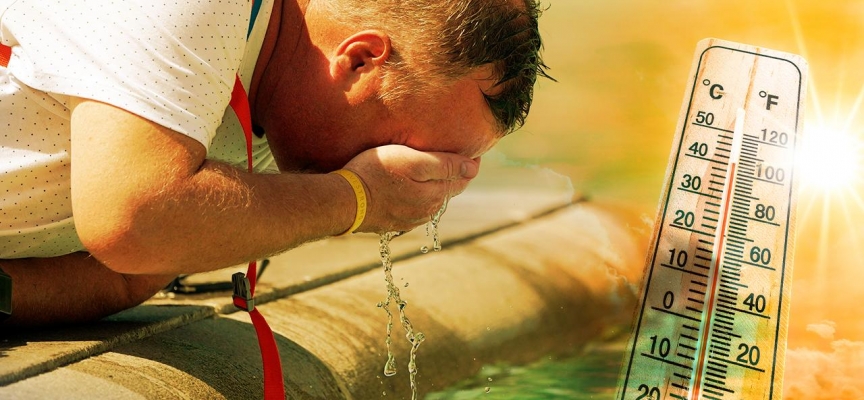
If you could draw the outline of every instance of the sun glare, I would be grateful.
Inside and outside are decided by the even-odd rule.
[[[862,178],[862,160],[863,156],[861,139],[839,129],[817,126],[811,129],[805,128],[805,133],[803,141],[799,147],[800,151],[797,163],[797,168],[801,174],[803,187],[809,189],[815,189],[825,192],[832,192],[853,187]]]

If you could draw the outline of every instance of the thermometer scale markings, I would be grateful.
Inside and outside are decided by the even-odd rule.
[[[619,384],[618,399],[780,399],[789,307],[788,303],[795,199],[793,164],[796,140],[800,125],[806,64],[799,56],[708,38],[699,43],[684,104],[681,111],[664,190],[664,202],[655,225],[641,301]]]
[[[715,238],[716,250],[712,252],[713,258],[711,263],[716,271],[719,267],[720,259],[723,249],[723,239],[726,235],[725,216],[729,213],[731,195],[734,185],[735,170],[740,157],[741,139],[746,111],[738,108],[732,140],[732,148],[728,172],[724,185],[725,189],[721,198],[722,210],[719,214],[721,218],[718,222],[721,231]],[[696,373],[694,393],[700,393],[700,386],[704,372],[706,346],[702,346],[695,364],[697,369]],[[705,326],[710,327],[712,312],[715,308],[715,303],[720,295],[715,296],[711,292]],[[701,342],[707,343],[709,330],[703,328]],[[715,272],[711,287],[718,288],[717,281],[720,275]],[[720,375],[712,374],[712,376],[720,377]],[[735,297],[729,296],[733,301]],[[718,319],[722,316],[717,314]],[[713,387],[707,383],[706,386]],[[728,356],[724,351],[723,355]]]

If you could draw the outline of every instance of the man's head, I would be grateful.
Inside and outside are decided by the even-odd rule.
[[[541,40],[538,28],[539,6],[535,0],[380,0],[372,2],[364,0],[331,0],[324,3],[335,19],[348,26],[380,29],[388,34],[393,44],[393,50],[384,70],[387,78],[381,96],[385,99],[395,99],[410,93],[420,93],[468,76],[479,70],[486,70],[498,86],[487,97],[488,103],[503,132],[508,133],[522,126],[529,110],[535,81],[538,75],[545,76],[545,66],[540,58]]]
[[[279,73],[296,74],[295,79],[284,78],[271,89],[289,95],[284,103],[271,108],[283,111],[261,121],[269,135],[274,128],[280,131],[271,143],[281,168],[325,170],[337,168],[361,151],[379,145],[397,143],[428,151],[451,151],[475,158],[486,151],[501,137],[522,126],[530,108],[534,83],[538,75],[545,76],[545,67],[539,55],[541,44],[537,23],[539,10],[535,0],[382,0],[372,2],[359,0],[312,0],[302,12],[306,38],[277,45],[274,54],[291,55],[281,60],[291,64]]]

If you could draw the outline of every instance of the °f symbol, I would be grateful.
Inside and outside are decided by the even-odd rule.
[[[766,91],[759,91],[759,96],[766,99],[766,110],[771,110],[771,106],[774,105],[778,105],[779,96],[767,93]]]

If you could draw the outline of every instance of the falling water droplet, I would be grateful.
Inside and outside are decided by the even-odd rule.
[[[485,393],[490,393],[491,389],[491,387],[485,387],[484,390]]]
[[[429,252],[429,247],[425,245],[420,248],[421,253],[425,254]]]
[[[390,354],[386,363],[385,364],[384,370],[383,372],[385,376],[392,376],[396,374],[397,372],[395,362],[395,358],[393,358],[392,354]]]

